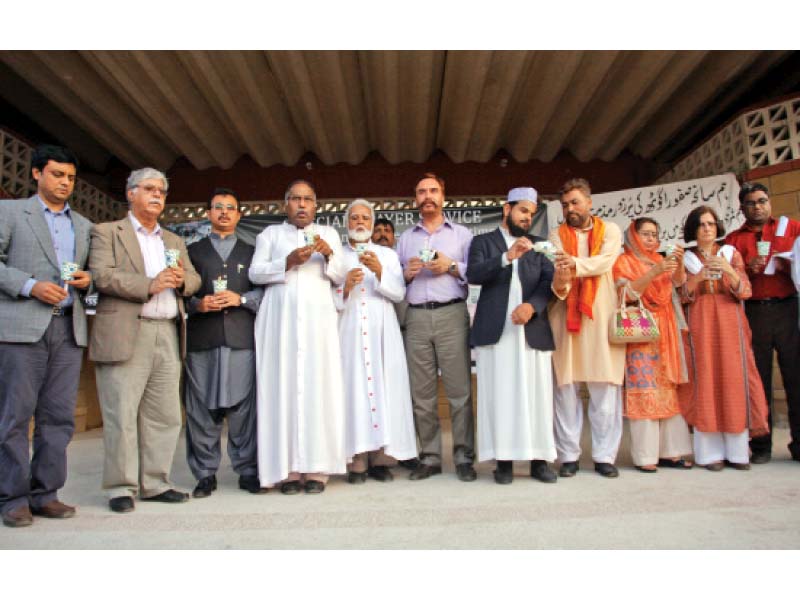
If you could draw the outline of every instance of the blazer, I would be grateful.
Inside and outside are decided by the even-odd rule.
[[[139,332],[140,322],[139,317],[142,307],[150,298],[149,289],[152,279],[147,277],[142,253],[130,218],[126,217],[118,221],[95,225],[92,230],[89,263],[99,297],[89,345],[89,358],[96,362],[119,362],[128,360],[133,355],[134,341]],[[200,286],[200,278],[193,266],[182,238],[162,228],[165,249],[179,249],[185,273],[183,289],[175,290],[179,314],[178,323],[181,358],[185,357],[186,347],[186,316],[183,297],[193,295]]]
[[[52,238],[37,195],[26,199],[0,201],[0,342],[15,343],[34,343],[41,339],[52,318],[52,307],[34,298],[27,298],[19,294],[30,277],[40,281],[60,282],[61,269],[53,246]],[[75,239],[75,262],[85,269],[89,248],[89,236],[92,223],[71,208],[70,213]],[[87,328],[84,307],[77,289],[69,287],[73,302],[72,324],[76,345],[87,346]]]
[[[502,256],[508,249],[500,229],[491,232],[479,235],[474,238],[470,247],[467,274],[468,283],[482,286],[470,335],[470,345],[475,346],[494,345],[501,337],[506,319],[513,266],[502,267]],[[518,259],[518,272],[522,290],[522,301],[530,303],[535,309],[534,315],[524,327],[526,340],[530,348],[547,351],[556,349],[547,314],[547,304],[553,296],[551,287],[554,271],[552,263],[542,254],[531,250]],[[532,241],[543,241],[543,237],[529,236]]]

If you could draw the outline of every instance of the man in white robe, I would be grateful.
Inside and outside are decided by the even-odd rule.
[[[406,460],[416,457],[416,442],[406,360],[402,337],[393,304],[404,299],[405,287],[399,259],[394,251],[370,242],[374,219],[374,209],[366,200],[357,199],[348,206],[345,217],[348,225],[349,242],[343,249],[344,260],[348,270],[345,282],[336,289],[337,306],[340,310],[339,335],[341,344],[345,391],[346,422],[345,435],[346,455],[350,460],[348,478],[349,483],[363,483],[368,476],[383,482],[394,479],[388,467],[394,464],[394,459]]]
[[[346,472],[344,437],[344,409],[341,362],[332,286],[343,283],[346,274],[341,243],[336,229],[313,223],[316,212],[316,196],[313,187],[306,181],[297,181],[290,185],[285,196],[286,222],[266,228],[257,238],[249,275],[253,283],[267,286],[255,322],[257,389],[258,468],[261,486],[268,487],[281,483],[281,491],[286,494],[323,492],[328,474]]]
[[[557,458],[553,430],[553,398],[552,351],[555,347],[547,315],[547,305],[552,296],[553,265],[546,256],[533,250],[533,244],[544,240],[528,235],[537,206],[537,191],[533,188],[515,188],[510,191],[503,209],[503,221],[498,229],[475,237],[470,246],[467,276],[469,283],[482,286],[470,337],[471,345],[476,347],[478,397],[478,454],[481,461],[496,459],[495,482],[509,485],[513,480],[513,460],[530,460],[530,475],[543,483],[555,483],[558,478],[546,463]]]

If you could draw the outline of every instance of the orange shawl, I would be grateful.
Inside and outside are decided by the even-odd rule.
[[[600,280],[599,276],[576,278],[566,300],[567,306],[567,331],[574,333],[580,332],[582,315],[586,315],[589,319],[593,319],[593,313],[592,309]],[[605,230],[605,224],[599,217],[593,216],[593,227],[589,231],[588,244],[590,257],[599,254],[603,242]],[[573,228],[565,222],[559,226],[559,235],[564,251],[575,258],[578,254],[578,247],[577,236]]]
[[[683,373],[680,347],[682,342],[672,301],[673,289],[672,274],[663,273],[651,281],[641,296],[643,303],[653,314],[657,321],[661,335],[658,343],[664,373],[670,382],[677,384],[687,381]],[[664,260],[658,252],[646,250],[633,224],[625,231],[624,252],[616,261],[613,268],[614,281],[625,279],[632,282],[644,275],[653,265]]]

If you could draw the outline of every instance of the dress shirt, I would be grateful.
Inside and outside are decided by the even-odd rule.
[[[468,292],[466,269],[469,247],[473,236],[468,229],[445,218],[444,222],[432,233],[428,232],[421,221],[400,236],[397,252],[403,268],[407,268],[409,261],[412,257],[419,257],[419,251],[428,243],[428,247],[444,254],[457,263],[459,277],[448,274],[434,275],[428,270],[423,268],[407,285],[406,299],[410,305],[428,302],[445,302],[456,299],[466,299]]]
[[[130,211],[129,217],[133,225],[142,254],[145,266],[145,273],[148,278],[154,278],[166,268],[165,246],[163,240],[161,226],[157,223],[152,232],[148,231],[136,218]],[[174,319],[179,313],[174,289],[168,288],[152,296],[142,307],[140,316],[149,319]]]
[[[64,262],[73,262],[75,254],[75,243],[74,228],[72,223],[70,206],[66,202],[62,211],[54,212],[37,196],[43,211],[43,215],[48,226],[59,266]],[[31,277],[24,285],[21,291],[21,296],[30,297],[31,291],[37,280]],[[70,292],[65,299],[57,305],[63,307],[71,306],[74,300]]]
[[[794,240],[800,236],[800,221],[789,219],[785,232],[782,236],[777,236],[778,221],[771,216],[760,232],[755,231],[746,224],[726,237],[725,243],[732,245],[739,251],[746,265],[758,255],[756,241],[770,241],[769,258],[778,253],[791,251]],[[762,272],[754,275],[748,268],[747,272],[752,288],[752,300],[761,300],[769,298],[783,298],[794,295],[796,291],[790,275],[790,269],[778,271],[773,275],[767,275]]]

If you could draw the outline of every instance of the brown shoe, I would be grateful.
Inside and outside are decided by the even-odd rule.
[[[14,509],[2,514],[3,525],[10,527],[19,527],[30,526],[33,522],[33,517],[28,506],[24,505]]]
[[[71,518],[75,516],[76,511],[74,507],[65,504],[57,500],[54,500],[39,508],[32,508],[31,511],[34,515],[40,516],[48,518],[61,519]]]

